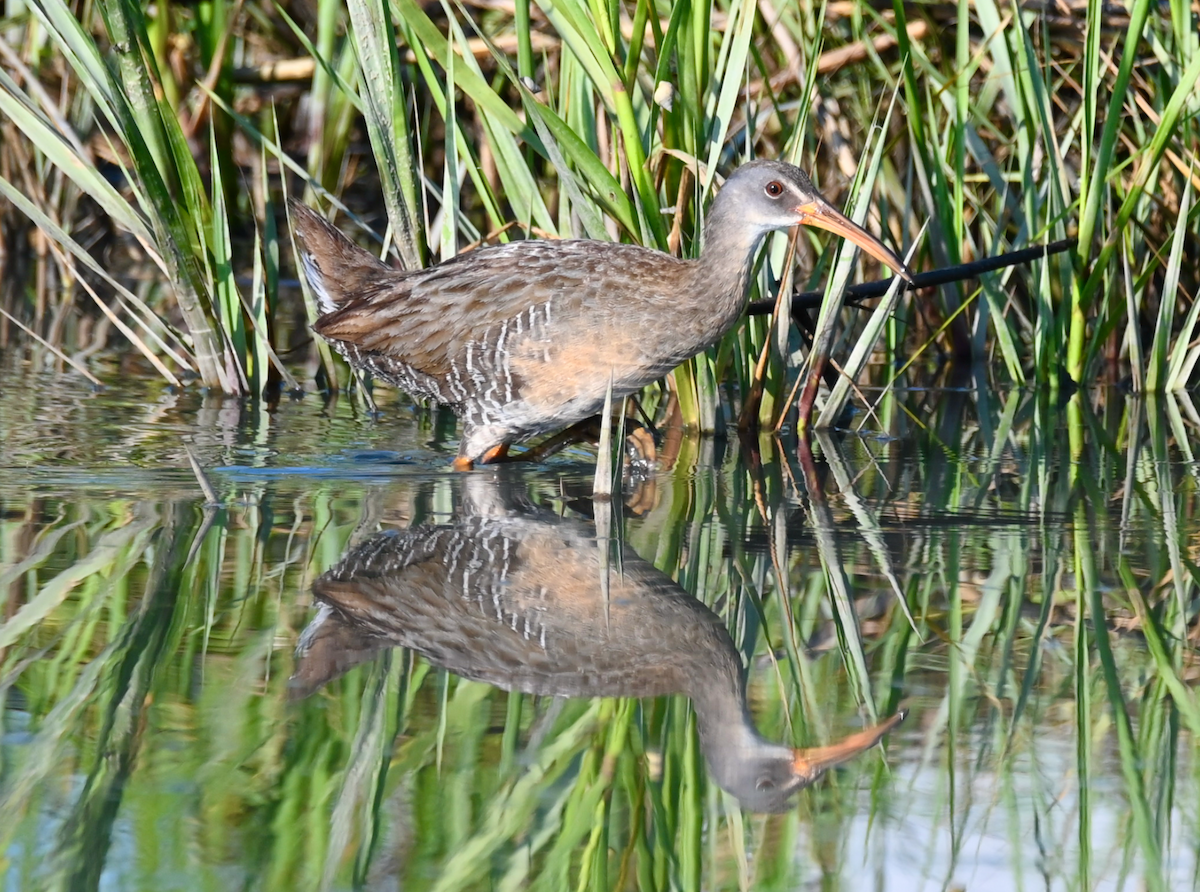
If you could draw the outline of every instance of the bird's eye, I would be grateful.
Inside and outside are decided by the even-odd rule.
[[[756,780],[756,787],[758,791],[766,791],[775,789],[776,784],[769,778],[762,777]]]
[[[778,181],[771,181],[765,186],[765,191],[768,196],[774,197],[778,197],[784,193],[784,186]]]

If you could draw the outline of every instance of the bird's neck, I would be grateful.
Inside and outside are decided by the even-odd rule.
[[[714,781],[725,790],[735,792],[742,773],[741,766],[751,760],[776,754],[782,759],[788,759],[791,752],[788,748],[769,742],[758,733],[748,710],[743,672],[735,651],[731,648],[720,669],[699,680],[688,693],[696,712],[699,741]]]
[[[737,218],[737,209],[720,201],[720,194],[710,209],[705,223],[702,249],[698,259],[693,265],[694,285],[698,293],[707,293],[713,295],[715,315],[714,322],[723,326],[718,336],[734,324],[745,308],[755,254],[767,231],[747,224],[745,220]]]

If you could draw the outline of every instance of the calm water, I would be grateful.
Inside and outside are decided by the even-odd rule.
[[[882,407],[871,432],[819,440],[808,457],[794,445],[685,438],[669,466],[630,486],[615,511],[590,499],[594,450],[579,446],[543,465],[453,474],[454,426],[380,390],[381,417],[311,397],[274,406],[208,399],[134,381],[96,393],[69,380],[6,372],[0,387],[0,889],[846,889],[1192,889],[1200,886],[1198,635],[1195,412],[1188,402],[1143,406],[1115,394],[1084,394],[1068,405],[1034,393],[912,393]],[[844,762],[807,786],[795,773],[796,747],[811,765],[845,739]],[[184,444],[205,470],[221,504],[206,507]],[[875,747],[868,731],[905,707],[909,716]]]

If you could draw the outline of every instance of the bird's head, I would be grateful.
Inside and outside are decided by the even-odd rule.
[[[907,711],[902,710],[881,723],[867,728],[828,746],[798,749],[767,743],[751,731],[729,733],[723,745],[715,746],[707,753],[711,772],[718,784],[735,796],[746,810],[764,813],[779,813],[789,810],[794,794],[816,781],[828,770],[850,760],[876,744],[905,718]]]
[[[760,160],[741,165],[727,180],[719,195],[719,200],[735,221],[756,227],[763,233],[804,225],[825,229],[849,240],[893,270],[908,282],[913,282],[913,276],[906,264],[880,241],[837,210],[821,196],[805,173],[793,165],[778,161]]]

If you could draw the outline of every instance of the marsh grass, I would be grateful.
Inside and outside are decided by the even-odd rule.
[[[988,2],[939,8],[753,4],[589,4],[568,0],[481,9],[451,4],[317,2],[314,16],[250,0],[150,7],[109,0],[80,11],[60,0],[9,6],[2,30],[0,189],[7,200],[3,308],[63,353],[135,349],[169,382],[192,377],[224,392],[258,394],[287,380],[279,356],[294,362],[306,336],[272,266],[292,260],[277,211],[285,194],[302,192],[368,214],[407,267],[432,262],[481,239],[526,234],[620,238],[691,255],[704,206],[721,175],[747,156],[786,157],[812,169],[835,202],[857,177],[857,208],[886,239],[906,251],[926,224],[915,265],[928,269],[1078,233],[1077,254],[902,298],[885,342],[859,347],[872,360],[854,376],[858,385],[925,383],[950,355],[991,361],[998,381],[1046,386],[1126,379],[1150,393],[1186,388],[1195,368],[1196,206],[1198,115],[1195,11],[1183,0],[1132,3],[1125,17],[1095,2],[1052,15]],[[673,375],[685,423],[708,431],[733,418],[763,372],[760,420],[777,424],[808,361],[808,348],[794,332],[757,322],[743,326]],[[136,245],[160,281],[134,295],[128,278],[94,262],[97,231]],[[843,357],[865,329],[829,302],[818,342]],[[757,287],[765,297],[784,275],[785,251],[769,252]],[[818,241],[804,232],[800,261],[827,279]],[[324,351],[319,385],[346,381]],[[309,362],[296,383],[311,388],[317,366]],[[20,342],[6,318],[0,339]]]
[[[586,889],[861,887],[864,864],[943,889],[972,858],[979,825],[1009,842],[1000,857],[1012,875],[1150,889],[1195,886],[1196,784],[1195,409],[1188,397],[1197,353],[1198,28],[1187,2],[1132,2],[1123,18],[1096,1],[1066,16],[981,2],[953,7],[547,3],[479,7],[317,2],[315,12],[247,0],[180,5],[33,0],[0,20],[0,306],[48,343],[25,341],[3,316],[0,344],[45,367],[63,352],[107,382],[145,362],[165,384],[208,387],[198,429],[232,410],[216,395],[345,383],[348,376],[304,334],[313,309],[283,284],[295,266],[282,209],[289,194],[348,208],[409,264],[433,262],[484,238],[585,234],[694,254],[702,211],[721,174],[749,155],[798,159],[839,205],[854,178],[868,225],[927,268],[1078,234],[1078,253],[900,300],[884,320],[828,310],[817,335],[841,366],[860,340],[855,387],[814,397],[831,423],[842,399],[863,409],[851,423],[890,435],[887,441],[815,438],[811,462],[763,441],[760,454],[687,435],[650,515],[616,524],[631,546],[720,613],[750,666],[755,721],[771,739],[824,743],[858,716],[891,714],[904,696],[915,712],[884,758],[871,754],[816,787],[785,817],[750,816],[707,780],[686,700],[559,702],[487,690],[399,652],[352,671],[304,703],[288,703],[289,654],[310,613],[309,586],[365,529],[452,514],[449,484],[241,481],[215,473],[224,506],[206,516],[186,471],[157,490],[8,480],[0,496],[0,716],[0,852],[20,888],[97,887],[106,876],[128,886],[227,888],[232,873],[254,888],[351,888],[399,877],[412,887]],[[684,424],[705,431],[732,424],[759,382],[758,420],[789,430],[788,395],[807,380],[808,343],[791,327],[753,318],[672,376]],[[806,232],[792,272],[784,238],[773,241],[755,283],[764,298],[789,274],[802,288],[848,272]],[[44,415],[33,398],[3,418],[5,453],[44,465]],[[266,402],[237,404],[259,448],[277,446]],[[183,469],[180,451],[160,452],[171,431],[121,443]],[[557,480],[533,478],[532,497],[570,512]],[[1063,382],[1125,382],[1146,398],[1088,386],[1065,401]],[[969,352],[986,362],[952,378],[945,359]],[[208,467],[238,464],[239,455],[215,447],[199,456]],[[453,435],[434,414],[421,419],[435,443]],[[295,82],[265,64],[310,62]],[[149,400],[144,428],[172,413]],[[652,387],[645,406],[665,415],[664,393]],[[831,53],[861,45],[863,60],[848,64]],[[932,381],[955,385],[935,399],[921,388]]]

